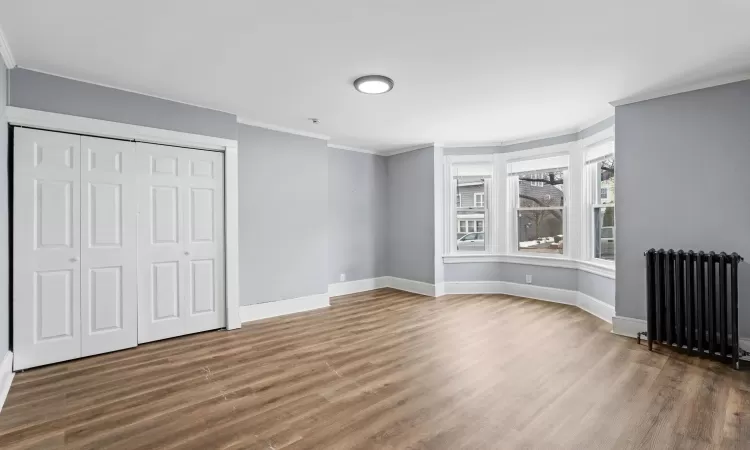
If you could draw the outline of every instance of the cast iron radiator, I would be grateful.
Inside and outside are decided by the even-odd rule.
[[[651,249],[645,253],[646,262],[647,312],[647,336],[649,350],[653,349],[653,342],[677,347],[691,354],[703,355],[729,363],[738,369],[740,356],[738,328],[738,265],[744,259],[736,253],[729,255],[725,253],[664,250]]]

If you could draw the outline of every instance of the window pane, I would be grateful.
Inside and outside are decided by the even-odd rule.
[[[615,164],[614,157],[610,157],[598,163],[598,167],[600,188],[600,198],[598,203],[605,204],[614,203],[615,199]]]
[[[456,250],[460,252],[474,252],[485,251],[484,236],[484,220],[487,209],[490,205],[486,204],[485,194],[488,180],[492,170],[492,164],[483,163],[475,166],[458,167],[456,179],[456,200],[458,208],[456,212],[456,218],[459,222],[456,237]]]
[[[457,183],[457,206],[464,208],[484,208],[484,204],[485,182],[484,177],[478,176],[461,176],[456,177]]]
[[[562,171],[542,171],[538,172],[524,173],[519,175],[519,205],[521,208],[530,207],[560,207],[564,206],[564,180]]]
[[[615,260],[615,207],[594,208],[594,257],[600,259],[611,260]]]
[[[518,220],[518,251],[528,253],[555,253],[559,254],[563,253],[563,213],[562,209],[546,209],[544,210],[531,210],[519,211]]]
[[[485,250],[484,233],[479,233],[484,231],[484,213],[468,211],[458,211],[459,223],[458,233],[456,237],[457,241],[457,250],[461,252],[465,251],[476,252]],[[465,224],[464,228],[460,227],[462,223]]]

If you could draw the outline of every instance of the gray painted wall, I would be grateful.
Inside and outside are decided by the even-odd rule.
[[[8,105],[18,107],[79,116],[130,124],[231,139],[236,139],[237,127],[235,115],[125,91],[82,82],[20,68],[9,70],[9,82],[10,88]]]
[[[580,270],[579,269],[577,282],[578,286],[578,291],[615,307],[616,280],[612,279]]]
[[[326,141],[239,124],[239,201],[241,306],[326,293],[328,289],[328,150]],[[268,189],[274,189],[274,202],[268,202]]]
[[[350,281],[387,276],[387,190],[388,183],[386,157],[330,148],[328,154],[328,283],[339,283],[341,273],[346,274],[346,281]]]
[[[750,259],[750,240],[748,236],[750,209],[747,202],[748,182],[747,172],[750,167],[750,80],[646,101],[616,108],[616,135],[618,182],[616,191],[618,248],[616,259],[617,268],[616,309],[618,316],[642,319],[646,318],[644,251],[651,248],[735,251]],[[740,335],[750,336],[750,269],[746,262],[740,266]]]
[[[0,359],[4,356],[9,347],[9,325],[10,321],[9,314],[9,229],[8,180],[8,131],[7,120],[5,116],[5,110],[7,102],[7,69],[0,58]]]
[[[577,269],[570,269],[511,263],[494,263],[470,263],[444,264],[445,282],[466,281],[500,281],[525,284],[526,274],[532,275],[532,285],[571,290],[577,290]]]
[[[434,178],[434,146],[387,157],[388,186],[387,190],[388,208],[387,221],[388,275],[395,277],[434,284],[435,271]]]

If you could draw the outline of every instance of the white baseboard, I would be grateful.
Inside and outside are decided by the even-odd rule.
[[[388,279],[388,287],[395,289],[427,296],[435,297],[436,289],[434,284],[405,279],[394,277],[384,277]]]
[[[328,287],[328,293],[330,297],[346,295],[378,289],[382,288],[389,287],[389,277],[385,276],[386,277],[381,277],[329,284]]]
[[[444,295],[446,295],[445,288],[445,282],[435,283],[435,297],[440,297]]]
[[[356,293],[387,287],[404,291],[435,297],[447,294],[504,294],[535,299],[576,306],[611,324],[615,314],[614,306],[577,291],[546,287],[542,286],[499,281],[455,282],[448,282],[433,284],[387,276],[376,278],[330,284],[328,293],[331,297]],[[242,313],[243,322],[247,320]]]
[[[436,285],[423,282],[388,276],[331,284],[328,287],[328,292],[331,297],[351,294],[389,287],[395,289],[433,297],[442,295],[443,286],[442,282]]]
[[[247,322],[312,310],[330,306],[329,297],[328,293],[320,294],[290,299],[251,305],[240,306],[240,316],[242,323]]]
[[[578,291],[546,287],[542,286],[499,281],[481,281],[479,282],[444,282],[444,289],[446,294],[505,294],[576,306],[585,311],[611,324],[615,313],[615,307]]]
[[[569,290],[554,288],[528,284],[524,284],[500,281],[482,281],[478,282],[444,282],[445,294],[503,294],[529,298],[571,305],[576,305],[578,292]]]
[[[577,294],[577,306],[581,309],[611,324],[615,315],[615,308],[614,306],[578,291]]]
[[[643,332],[647,330],[647,325],[646,320],[617,316],[613,317],[613,333],[628,337],[636,338],[638,332]]]
[[[0,411],[1,411],[8,394],[15,374],[12,370],[13,358],[13,354],[11,351],[7,351],[0,365]]]

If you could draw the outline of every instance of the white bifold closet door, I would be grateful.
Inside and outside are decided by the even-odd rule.
[[[139,283],[138,339],[140,343],[226,327],[224,282],[224,218],[223,153],[142,143],[137,143],[139,200],[138,237]]]
[[[13,250],[14,334],[14,366],[15,370],[131,347],[137,345],[136,250],[135,228],[136,206],[134,143],[18,128],[14,132],[14,208]]]
[[[88,137],[82,136],[81,141],[81,288],[82,357],[137,346],[137,227],[137,195],[135,142]]]

